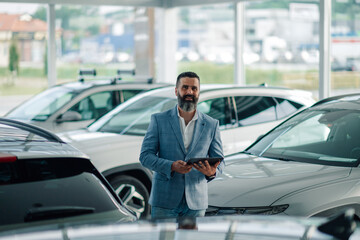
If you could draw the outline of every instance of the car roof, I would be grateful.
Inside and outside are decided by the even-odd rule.
[[[118,89],[121,86],[125,88],[146,89],[153,89],[165,86],[169,86],[171,84],[163,83],[153,83],[133,81],[116,80],[108,78],[109,79],[96,79],[81,81],[76,81],[65,83],[59,84],[53,87],[62,87],[74,90],[79,92],[94,88],[105,86],[117,86]]]
[[[48,158],[48,157],[57,158],[84,158],[89,159],[86,155],[70,145],[64,142],[56,135],[39,127],[28,124],[15,120],[3,118],[0,118],[0,160],[10,156],[15,156],[19,159]]]
[[[200,88],[200,101],[207,97],[218,96],[235,96],[237,95],[242,96],[247,95],[252,96],[257,93],[260,96],[279,97],[283,97],[287,99],[292,100],[298,103],[301,103],[305,106],[309,106],[315,103],[311,93],[306,91],[300,90],[295,90],[287,88],[262,86],[242,86],[226,84],[202,84]],[[170,87],[165,87],[152,90],[141,93],[133,97],[115,108],[96,121],[90,126],[94,126],[93,124],[100,123],[98,122],[106,121],[114,115],[121,111],[140,99],[147,97],[152,96],[167,98],[172,99],[176,99],[175,92],[175,86]]]
[[[252,94],[254,93],[267,96],[279,97],[284,96],[291,96],[295,95],[298,97],[311,98],[312,93],[307,91],[301,90],[297,90],[288,88],[280,87],[271,87],[262,85],[252,86],[243,86],[227,84],[202,84],[200,87],[200,96],[205,93],[207,94],[223,92],[225,94]],[[164,87],[159,89],[152,90],[137,96],[139,98],[143,96],[150,95],[156,95],[164,97],[172,98],[176,98],[175,93],[175,86]]]
[[[356,93],[352,94],[339,95],[323,99],[315,103],[312,107],[325,108],[329,107],[330,106],[333,108],[345,109],[354,110],[360,110],[360,94]]]

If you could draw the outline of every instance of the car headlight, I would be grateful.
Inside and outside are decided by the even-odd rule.
[[[281,213],[285,211],[289,206],[288,204],[284,204],[284,205],[271,206],[259,207],[221,207],[209,206],[206,212],[207,217],[208,216],[223,215],[239,215],[250,214],[269,215],[273,215]]]

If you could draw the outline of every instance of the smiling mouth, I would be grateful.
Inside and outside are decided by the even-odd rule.
[[[189,101],[194,101],[194,96],[188,95],[189,96],[185,96],[184,99],[184,100]]]

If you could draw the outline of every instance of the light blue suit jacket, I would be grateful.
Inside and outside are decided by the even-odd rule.
[[[179,160],[187,161],[188,159],[198,157],[223,157],[223,153],[218,121],[198,111],[198,118],[196,122],[192,141],[186,153],[183,141],[177,111],[177,106],[174,108],[162,113],[152,114],[151,121],[142,144],[140,159],[142,165],[154,171],[152,186],[149,203],[153,206],[173,209],[178,206],[185,192],[187,204],[189,208],[193,210],[202,210],[208,207],[207,181],[205,175],[193,168],[188,174],[180,174],[175,172],[171,172],[171,166],[174,161]],[[224,166],[224,161],[217,167],[217,176],[221,173]]]

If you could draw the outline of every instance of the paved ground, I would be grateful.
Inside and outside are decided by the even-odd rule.
[[[24,101],[33,96],[31,95],[27,95],[19,96],[15,95],[13,96],[0,96],[0,116],[5,116],[3,115],[12,109]]]

